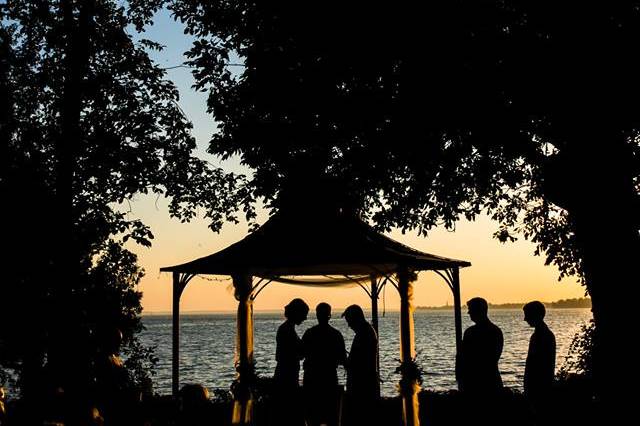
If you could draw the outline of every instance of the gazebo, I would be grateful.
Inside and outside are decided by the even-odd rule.
[[[413,321],[411,306],[413,280],[417,271],[431,270],[441,276],[453,292],[456,336],[456,347],[459,352],[462,337],[459,269],[472,265],[466,261],[451,259],[415,250],[379,233],[348,209],[317,204],[304,209],[282,209],[259,228],[240,241],[214,254],[179,265],[161,268],[161,272],[171,272],[173,276],[173,330],[172,391],[176,396],[179,386],[179,322],[180,297],[188,282],[196,275],[231,275],[238,305],[236,350],[237,380],[240,388],[247,388],[253,376],[253,301],[268,284],[275,282],[322,286],[338,286],[348,284],[356,284],[363,288],[371,299],[372,322],[377,333],[378,319],[377,306],[380,290],[387,284],[393,285],[400,294],[400,358],[403,365],[410,366],[415,355]],[[403,368],[402,379],[403,417],[405,425],[418,425],[417,384],[407,368]],[[246,424],[250,422],[252,406],[250,392],[245,391],[234,396],[233,424]]]

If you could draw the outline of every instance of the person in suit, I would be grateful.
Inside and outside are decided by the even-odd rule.
[[[302,338],[304,350],[304,364],[303,387],[306,400],[308,424],[312,426],[324,424],[332,426],[337,424],[337,411],[339,394],[338,383],[337,367],[346,363],[346,353],[344,339],[340,332],[329,324],[331,316],[331,306],[326,303],[319,303],[316,308],[316,315],[318,324],[308,329],[304,334]]]
[[[347,424],[376,424],[375,408],[380,395],[380,386],[377,365],[378,337],[371,324],[366,320],[362,308],[357,305],[349,305],[342,315],[345,319],[348,325],[355,333],[346,363],[347,377],[347,396],[350,407],[347,418]]]
[[[524,315],[524,321],[535,329],[530,339],[525,368],[524,381],[524,391],[526,396],[531,400],[538,400],[543,398],[548,395],[553,383],[555,372],[556,342],[554,334],[549,328],[544,320],[546,312],[545,306],[540,301],[533,301],[528,303],[523,307]]]
[[[468,313],[474,324],[465,330],[463,338],[458,368],[458,379],[460,390],[466,393],[485,397],[499,393],[503,386],[498,364],[503,348],[503,334],[499,327],[492,323],[488,317],[488,305],[485,299],[477,297],[467,301]]]

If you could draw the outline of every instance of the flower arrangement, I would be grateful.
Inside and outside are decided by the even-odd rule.
[[[236,362],[236,368],[237,376],[231,384],[231,392],[235,400],[246,401],[251,398],[258,379],[256,372],[255,360],[253,360],[247,364],[243,364]],[[241,376],[242,380],[239,379]]]
[[[399,360],[397,361],[401,364],[395,369],[395,374],[401,374],[401,378],[398,387],[401,394],[413,393],[416,389],[416,386],[422,385],[424,371],[417,362],[416,356],[407,361],[403,362]]]

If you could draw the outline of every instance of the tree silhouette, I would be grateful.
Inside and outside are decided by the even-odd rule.
[[[522,235],[537,244],[537,251],[558,267],[561,275],[581,276],[593,301],[593,312],[598,331],[595,341],[594,375],[601,399],[614,395],[609,390],[627,382],[617,369],[619,335],[632,335],[633,316],[615,305],[622,292],[635,299],[638,281],[627,272],[639,251],[640,114],[637,46],[640,27],[639,1],[625,1],[594,5],[575,2],[431,2],[418,8],[329,1],[311,5],[294,2],[207,2],[189,0],[172,2],[171,8],[196,39],[190,53],[197,89],[209,90],[208,108],[221,125],[211,139],[210,152],[226,157],[239,154],[245,164],[256,171],[250,183],[254,198],[264,197],[270,206],[278,208],[278,195],[292,177],[299,182],[321,173],[340,179],[359,205],[383,230],[395,226],[425,233],[437,224],[452,228],[460,217],[472,219],[484,209],[502,224],[495,235],[504,242]],[[226,64],[236,56],[245,64],[239,76]]]
[[[227,174],[192,155],[195,145],[190,124],[178,105],[178,91],[148,54],[162,46],[143,38],[142,32],[158,7],[154,2],[98,0],[33,1],[10,2],[0,6],[0,88],[2,96],[0,189],[4,203],[1,219],[7,234],[0,309],[11,321],[0,328],[1,365],[18,369],[22,393],[27,399],[42,386],[46,366],[51,381],[66,388],[67,395],[81,397],[91,378],[91,368],[101,330],[117,327],[124,332],[126,352],[141,347],[134,336],[140,329],[140,293],[134,289],[142,274],[134,255],[123,246],[128,239],[148,247],[153,237],[150,228],[139,220],[131,219],[123,205],[136,194],[153,193],[170,197],[170,214],[184,221],[194,218],[196,206],[204,207],[215,231],[226,221],[236,221],[236,207],[242,205],[241,176]],[[132,366],[132,374],[140,379],[140,366]]]

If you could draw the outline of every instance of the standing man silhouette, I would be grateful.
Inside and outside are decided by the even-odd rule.
[[[316,315],[318,324],[308,329],[304,334],[302,338],[304,350],[304,368],[303,385],[306,401],[308,425],[312,426],[324,424],[331,426],[337,425],[338,394],[338,382],[337,369],[338,365],[344,365],[346,361],[346,353],[344,339],[340,332],[328,323],[331,316],[331,306],[326,303],[319,303],[316,308]]]
[[[524,390],[525,394],[532,402],[537,403],[546,396],[548,396],[552,386],[555,373],[555,367],[556,345],[555,336],[544,321],[546,311],[544,305],[538,301],[533,301],[528,303],[523,307],[524,315],[524,319],[534,330],[533,334],[531,335],[525,369],[524,382]]]
[[[462,343],[462,348],[458,368],[458,378],[460,391],[485,398],[494,396],[501,390],[503,386],[498,366],[503,347],[503,334],[499,328],[488,319],[488,305],[485,299],[477,297],[471,299],[467,302],[468,312],[471,319],[475,324],[465,330]]]
[[[377,364],[377,356],[378,342],[377,335],[371,324],[366,320],[362,308],[357,305],[349,305],[342,315],[345,319],[348,325],[355,333],[350,352],[346,362],[347,378],[347,395],[350,407],[347,424],[362,425],[369,425],[376,424],[375,408],[380,395],[380,391]]]

